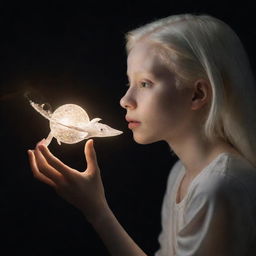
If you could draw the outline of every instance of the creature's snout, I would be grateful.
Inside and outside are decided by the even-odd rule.
[[[122,134],[123,132],[119,130],[112,128],[106,125],[102,125],[99,130],[100,130],[99,135],[102,136],[107,137],[112,136],[116,136]]]
[[[122,131],[115,129],[111,128],[112,137],[114,135],[119,135],[123,133]]]

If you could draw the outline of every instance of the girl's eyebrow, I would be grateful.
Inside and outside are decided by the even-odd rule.
[[[135,77],[143,75],[146,75],[152,78],[154,78],[154,75],[152,73],[143,71],[139,71],[134,74],[135,76]],[[126,74],[128,78],[130,77],[128,71]]]

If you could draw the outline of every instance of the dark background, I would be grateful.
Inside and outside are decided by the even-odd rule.
[[[54,108],[66,103],[78,104],[88,111],[90,118],[101,117],[103,122],[123,131],[124,135],[107,138],[95,138],[95,145],[109,204],[122,225],[145,252],[152,256],[158,247],[157,237],[160,231],[160,211],[168,173],[177,158],[171,155],[167,146],[163,141],[149,145],[139,145],[135,143],[124,119],[125,112],[119,105],[119,100],[126,90],[126,58],[124,34],[130,30],[153,20],[177,13],[206,13],[217,17],[228,23],[239,35],[249,55],[253,68],[255,67],[255,49],[256,37],[254,17],[255,8],[245,2],[205,1],[140,1],[136,3],[131,1],[121,1],[117,3],[87,2],[79,3],[74,1],[49,3],[37,1],[36,4],[12,3],[0,5],[0,56],[1,74],[0,78],[1,130],[0,213],[1,255],[109,255],[92,228],[79,211],[59,197],[50,187],[34,179],[28,165],[26,149],[33,148],[37,142],[48,135],[49,129],[48,121],[32,109],[23,94],[27,92],[41,103],[48,102]],[[84,141],[73,145],[58,145],[55,140],[50,145],[51,151],[67,164],[82,171],[85,167],[85,161],[83,153]]]

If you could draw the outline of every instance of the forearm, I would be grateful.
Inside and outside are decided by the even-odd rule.
[[[110,209],[107,207],[103,214],[101,214],[101,217],[91,222],[92,225],[99,236],[112,256],[146,256],[146,255],[131,238],[120,224]]]

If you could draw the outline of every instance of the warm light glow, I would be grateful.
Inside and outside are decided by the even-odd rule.
[[[46,140],[46,145],[49,145],[53,137],[55,137],[60,145],[61,142],[69,144],[73,144],[92,137],[104,137],[115,136],[123,133],[121,131],[117,130],[98,122],[102,119],[98,118],[94,118],[90,122],[89,117],[84,109],[77,105],[73,104],[67,104],[63,105],[58,108],[52,113],[43,109],[44,104],[40,105],[35,103],[30,100],[31,106],[39,113],[50,121],[50,132]]]

